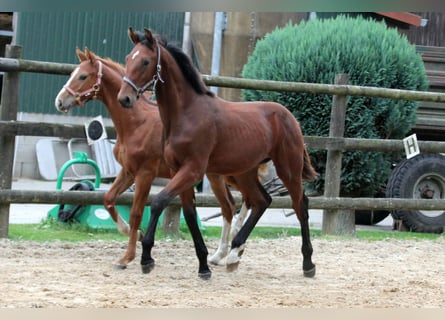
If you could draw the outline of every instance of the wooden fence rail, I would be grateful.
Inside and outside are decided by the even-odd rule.
[[[0,58],[0,71],[8,72],[13,71],[51,74],[68,75],[74,70],[77,65],[73,64],[38,61],[20,59],[4,58]]]
[[[296,92],[333,95],[335,100],[343,101],[345,96],[362,96],[395,99],[436,102],[445,102],[445,93],[426,92],[358,86],[343,84],[319,84],[295,82],[285,82],[262,80],[242,79],[231,77],[218,77],[202,75],[204,82],[210,86],[228,87],[243,89]],[[101,204],[103,200],[103,192],[91,192],[10,190],[10,183],[2,183],[12,179],[12,171],[5,172],[0,162],[0,237],[7,237],[7,226],[9,213],[1,209],[12,203],[55,203]],[[445,200],[386,199],[382,198],[341,198],[333,194],[327,197],[311,197],[309,203],[311,209],[339,210],[366,209],[376,209],[445,210]],[[390,152],[403,150],[402,140],[361,139],[337,137],[323,137],[305,136],[305,142],[309,148],[344,152],[352,150]],[[28,136],[53,136],[65,138],[84,137],[84,131],[83,126],[29,122],[22,122],[3,116],[0,120],[0,137],[14,137],[18,135]],[[26,60],[15,57],[0,58],[0,71],[13,74],[24,72],[60,74],[69,75],[76,66],[72,64],[67,64]],[[419,146],[422,152],[435,153],[445,153],[445,142],[419,141]],[[197,194],[197,206],[214,207],[219,206],[214,197]],[[291,208],[291,202],[289,197],[274,197],[271,208]],[[3,92],[1,111],[4,113],[6,108],[13,110],[18,106],[10,106],[4,103],[5,95],[17,95],[18,87],[8,89],[8,93]],[[132,204],[133,194],[125,193],[118,198],[118,204]],[[115,138],[114,128],[106,127],[109,138]],[[335,176],[341,168],[326,168],[337,172],[326,173]],[[178,206],[179,200],[175,199],[173,204]],[[241,201],[240,197],[235,197],[237,202]],[[4,151],[0,144],[0,154]],[[146,204],[152,200],[151,194]],[[4,81],[4,86],[10,85]]]
[[[403,151],[404,149],[402,140],[392,139],[383,140],[379,139],[349,138],[321,137],[315,136],[304,136],[305,142],[309,149],[349,151],[373,151],[386,152]],[[0,121],[0,136],[41,136],[67,138],[85,138],[85,129],[83,125],[77,125],[37,122],[21,121],[11,120],[13,121]],[[445,142],[429,141],[418,141],[419,147],[424,153],[445,153]],[[106,127],[107,136],[111,139],[116,138],[116,132],[114,127]]]
[[[443,210],[445,207],[445,200],[437,199],[410,199],[388,198],[371,198],[363,197],[359,198],[341,197],[309,197],[309,209],[355,209],[370,210],[377,209],[398,210],[402,209],[413,210]],[[59,204],[63,203],[68,204],[84,205],[93,204],[103,204],[104,191],[71,191],[57,190],[53,191],[31,190],[1,190],[0,195],[0,203],[5,204],[18,203],[51,204]],[[199,207],[219,207],[219,204],[213,195],[205,194],[196,194],[196,205]],[[275,196],[269,208],[291,208],[291,199],[287,196]],[[133,201],[133,193],[127,192],[117,198],[116,204],[121,205],[131,205]],[[239,206],[242,198],[238,195],[234,195],[234,199]],[[180,205],[180,199],[176,198],[170,203],[173,205]],[[150,194],[146,203],[149,206],[155,194]]]
[[[445,102],[445,93],[392,89],[364,86],[344,85],[322,84],[295,82],[286,82],[266,80],[246,79],[233,77],[202,75],[203,80],[207,85],[233,88],[271,91],[294,92],[335,95],[358,96],[363,96],[394,99],[401,100],[421,101],[438,102]],[[69,75],[77,65],[19,59],[5,58],[0,58],[0,71],[14,71],[38,73],[43,73]]]
[[[349,96],[362,96],[394,99],[399,100],[418,101],[441,102],[445,102],[445,93],[441,93],[420,91],[383,88],[364,86],[325,84],[306,83],[298,82],[285,82],[266,80],[244,79],[232,77],[228,77],[203,75],[204,82],[210,86],[217,86],[244,89],[290,92],[300,92],[316,94],[342,95]]]

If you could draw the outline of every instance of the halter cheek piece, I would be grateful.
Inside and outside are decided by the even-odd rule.
[[[152,87],[152,91],[154,92],[156,87],[157,82],[160,81],[164,84],[164,80],[161,77],[161,66],[160,62],[161,56],[160,46],[158,45],[157,44],[157,49],[158,53],[157,60],[156,72],[151,80],[143,86],[139,87],[130,79],[125,76],[123,77],[123,81],[130,85],[135,91],[136,93],[136,97],[138,100],[140,96],[147,90],[151,87]]]
[[[101,82],[103,74],[102,73],[102,63],[100,60],[96,60],[99,66],[96,83],[89,89],[86,90],[82,92],[76,92],[67,86],[65,85],[64,87],[74,98],[79,104],[79,105],[83,106],[84,104],[81,100],[82,96],[87,98],[93,93],[94,93],[93,97],[90,99],[95,99],[97,98],[97,94],[100,89]]]

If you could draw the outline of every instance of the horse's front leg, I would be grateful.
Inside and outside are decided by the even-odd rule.
[[[116,178],[113,183],[111,187],[104,195],[103,203],[108,212],[115,223],[118,230],[121,234],[125,235],[129,235],[129,226],[127,223],[118,213],[115,206],[116,198],[130,187],[134,181],[133,177],[121,170]]]
[[[152,257],[152,249],[154,245],[156,229],[162,211],[166,208],[169,203],[174,197],[174,195],[172,196],[164,189],[156,195],[151,203],[150,208],[150,217],[146,232],[141,241],[142,245],[141,264],[141,269],[144,274],[150,273],[153,269],[155,265],[155,261]]]
[[[150,172],[148,174],[138,175],[135,180],[135,187],[133,204],[131,209],[129,221],[130,226],[129,229],[129,239],[127,249],[125,254],[118,262],[117,267],[122,268],[126,268],[127,264],[134,260],[136,253],[136,247],[137,241],[142,239],[142,234],[139,229],[147,199],[150,191],[152,182],[154,178],[154,174]]]
[[[119,214],[115,206],[116,198],[130,187],[134,180],[133,177],[121,170],[113,183],[111,187],[104,195],[103,203],[110,215],[116,225],[117,229],[121,234],[128,235],[130,234],[130,228],[128,224]],[[126,266],[129,259],[125,257],[128,255],[128,248],[126,254],[122,258],[117,261],[116,267],[123,270]]]
[[[199,276],[204,279],[210,278],[211,272],[207,264],[207,258],[208,252],[201,235],[197,221],[196,212],[194,208],[194,199],[193,186],[194,182],[199,180],[200,176],[190,167],[184,166],[178,171],[165,187],[153,200],[151,207],[151,215],[147,231],[142,240],[142,248],[141,265],[143,273],[148,273],[154,268],[154,260],[151,255],[151,250],[154,245],[156,226],[162,211],[163,211],[174,197],[180,194],[184,206],[183,210],[184,216],[193,238],[199,262]]]
[[[211,272],[208,266],[207,261],[208,251],[201,233],[199,228],[195,202],[193,186],[184,192],[180,195],[183,208],[184,217],[193,239],[196,254],[198,258],[199,264],[198,275],[201,279],[208,280],[211,276]]]

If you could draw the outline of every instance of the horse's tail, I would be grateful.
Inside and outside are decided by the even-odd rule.
[[[316,179],[317,177],[318,179],[319,174],[314,168],[312,165],[310,157],[307,151],[306,146],[304,149],[304,161],[302,177],[304,181],[311,181]]]

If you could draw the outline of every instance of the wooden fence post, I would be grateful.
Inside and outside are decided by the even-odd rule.
[[[325,209],[323,212],[322,233],[332,235],[355,235],[355,217],[354,210],[337,210]],[[339,197],[340,193],[340,182],[342,159],[342,150],[328,150],[327,155],[325,178],[324,197]],[[334,95],[332,104],[329,137],[344,137],[347,97],[346,95]],[[349,78],[347,74],[337,74],[335,77],[335,85],[348,84]]]
[[[162,224],[162,229],[164,233],[169,234],[176,235],[179,233],[180,219],[181,206],[171,204],[164,210]]]
[[[5,121],[17,120],[19,87],[19,72],[15,71],[11,71],[4,74],[0,109],[0,120]],[[15,135],[9,135],[7,136],[0,136],[0,189],[11,189],[12,184],[15,147]],[[10,204],[0,204],[0,238],[7,238],[9,229],[9,214]],[[22,49],[20,46],[7,45],[5,51],[5,58],[20,58]]]

